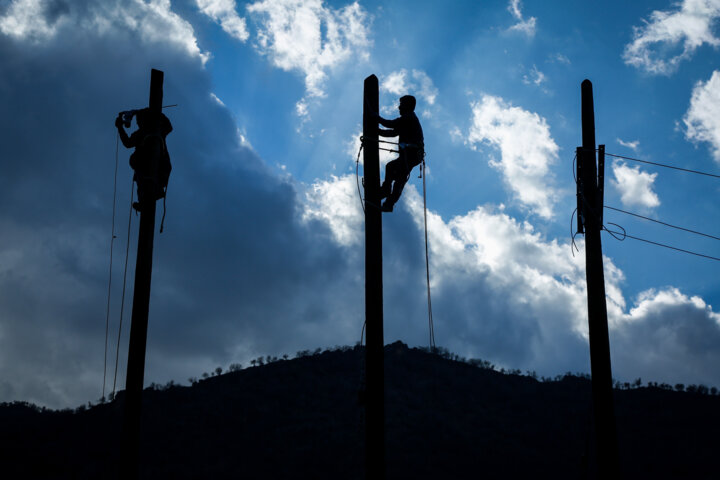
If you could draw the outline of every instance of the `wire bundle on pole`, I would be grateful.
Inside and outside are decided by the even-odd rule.
[[[622,232],[609,229],[603,224],[602,229],[618,240],[622,241],[627,238],[684,253],[720,262],[720,258],[669,245],[651,240],[627,234],[626,230],[619,225],[612,223],[608,223],[608,225],[613,225],[622,230]],[[658,220],[642,215],[607,205],[603,205],[602,208],[611,210],[662,225],[674,229],[716,240],[720,240],[720,237],[679,226]],[[696,170],[688,169],[671,165],[634,158],[605,152],[605,155],[630,161],[638,162],[689,173],[715,178],[720,178],[720,175],[713,174]],[[572,243],[574,246],[574,238],[576,234],[572,233]],[[597,217],[597,212],[590,211],[591,214]],[[581,201],[585,202],[584,197]]]

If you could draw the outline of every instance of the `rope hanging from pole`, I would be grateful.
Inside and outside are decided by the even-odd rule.
[[[421,172],[423,183],[423,195],[424,217],[424,228],[425,250],[426,273],[427,291],[428,314],[429,332],[429,340],[430,346],[433,350],[436,348],[433,319],[432,311],[431,292],[430,284],[429,261],[428,231],[427,222],[427,211],[426,188],[426,170],[425,157],[424,154],[421,166]]]
[[[134,193],[134,181],[132,181],[131,186],[130,204],[126,246],[126,253],[123,278],[123,283],[121,299],[121,304],[119,326],[118,330],[115,365],[112,395],[114,397],[116,390],[116,384],[119,359],[119,352],[121,337],[124,308],[124,304],[126,289],[126,284],[128,264],[130,243],[131,224],[133,208],[132,206]]]
[[[113,262],[113,252],[114,240],[116,237],[114,229],[115,225],[116,209],[117,187],[118,157],[119,159],[119,134],[116,134],[115,164],[114,177],[113,199],[112,216],[111,238],[110,247],[110,256],[109,275],[107,301],[106,314],[105,344],[104,351],[103,385],[102,390],[102,398],[104,401],[105,395],[106,378],[107,368],[107,358],[108,348],[109,326],[110,308],[111,298],[112,272]]]
[[[423,196],[424,230],[425,252],[426,274],[428,315],[429,337],[429,345],[432,349],[436,349],[432,308],[429,265],[429,247],[427,217],[427,204],[426,169],[425,154],[423,151],[423,157],[420,166],[421,173],[420,177],[423,181]],[[361,136],[360,139],[361,142],[356,160],[356,181],[358,194],[364,214],[365,211],[364,200],[360,187],[359,166],[360,155],[365,145],[365,138]],[[396,145],[400,143],[381,140],[377,140],[377,143]],[[397,153],[400,153],[395,150],[384,149],[378,146],[379,149]],[[361,332],[361,345],[363,336]],[[363,324],[363,334],[365,326]],[[410,174],[408,171],[408,178]]]

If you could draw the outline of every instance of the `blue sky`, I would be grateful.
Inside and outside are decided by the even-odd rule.
[[[64,1],[0,0],[0,95],[8,113],[0,122],[4,152],[0,173],[0,401],[27,400],[50,406],[73,406],[101,396],[115,148],[114,116],[120,111],[146,104],[150,67],[165,71],[165,103],[180,105],[166,111],[176,130],[167,138],[173,165],[165,233],[156,237],[146,382],[180,381],[237,361],[246,365],[255,357],[358,342],[364,316],[363,221],[353,173],[361,128],[363,79],[373,73],[380,79],[381,114],[395,116],[398,96],[415,94],[426,140],[430,247],[435,327],[437,343],[462,355],[551,376],[568,371],[589,371],[582,236],[576,239],[581,252],[571,255],[569,221],[576,204],[571,162],[580,140],[580,83],[587,77],[594,83],[597,139],[611,153],[720,174],[720,1],[588,2],[368,2],[188,0]],[[632,241],[619,242],[603,234],[614,377],[618,379],[720,385],[720,285],[715,274],[719,263]],[[385,340],[427,344],[421,184],[414,175],[394,213],[384,216]],[[717,236],[719,180],[608,158],[605,204]],[[131,175],[124,148],[120,155],[109,357],[114,365]],[[628,234],[719,257],[717,241],[681,233],[611,211],[605,221],[623,225]],[[124,385],[128,317],[120,347],[120,386]],[[130,251],[133,260],[137,222],[135,218]]]

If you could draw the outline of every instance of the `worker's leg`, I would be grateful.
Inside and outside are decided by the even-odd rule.
[[[389,162],[386,166],[385,173],[385,181],[382,183],[380,191],[381,193],[381,199],[387,197],[391,194],[393,182],[397,181],[401,174],[401,171],[404,167],[404,162],[399,158]]]
[[[395,203],[398,201],[400,196],[407,181],[408,177],[407,162],[401,157],[387,164],[386,171],[386,182],[392,179],[392,190],[383,205],[383,210],[386,211],[391,212]]]
[[[393,184],[392,192],[388,197],[386,201],[393,205],[398,201],[400,197],[405,185],[407,181],[407,175],[405,175],[401,178],[396,180]]]

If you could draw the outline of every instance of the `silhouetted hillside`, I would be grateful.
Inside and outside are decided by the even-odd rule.
[[[205,379],[190,387],[173,386],[165,389],[145,389],[143,405],[142,478],[333,479],[363,478],[364,446],[363,408],[358,401],[364,363],[363,348],[330,351],[245,369]],[[574,375],[543,382],[528,376],[499,373],[494,370],[409,348],[399,342],[386,347],[387,478],[392,479],[593,478],[590,381]],[[720,396],[645,387],[615,392],[622,471],[626,478],[718,478],[717,456],[720,421]],[[76,411],[42,411],[25,403],[0,405],[0,474],[4,478],[113,478],[117,469],[122,397],[116,401]]]

